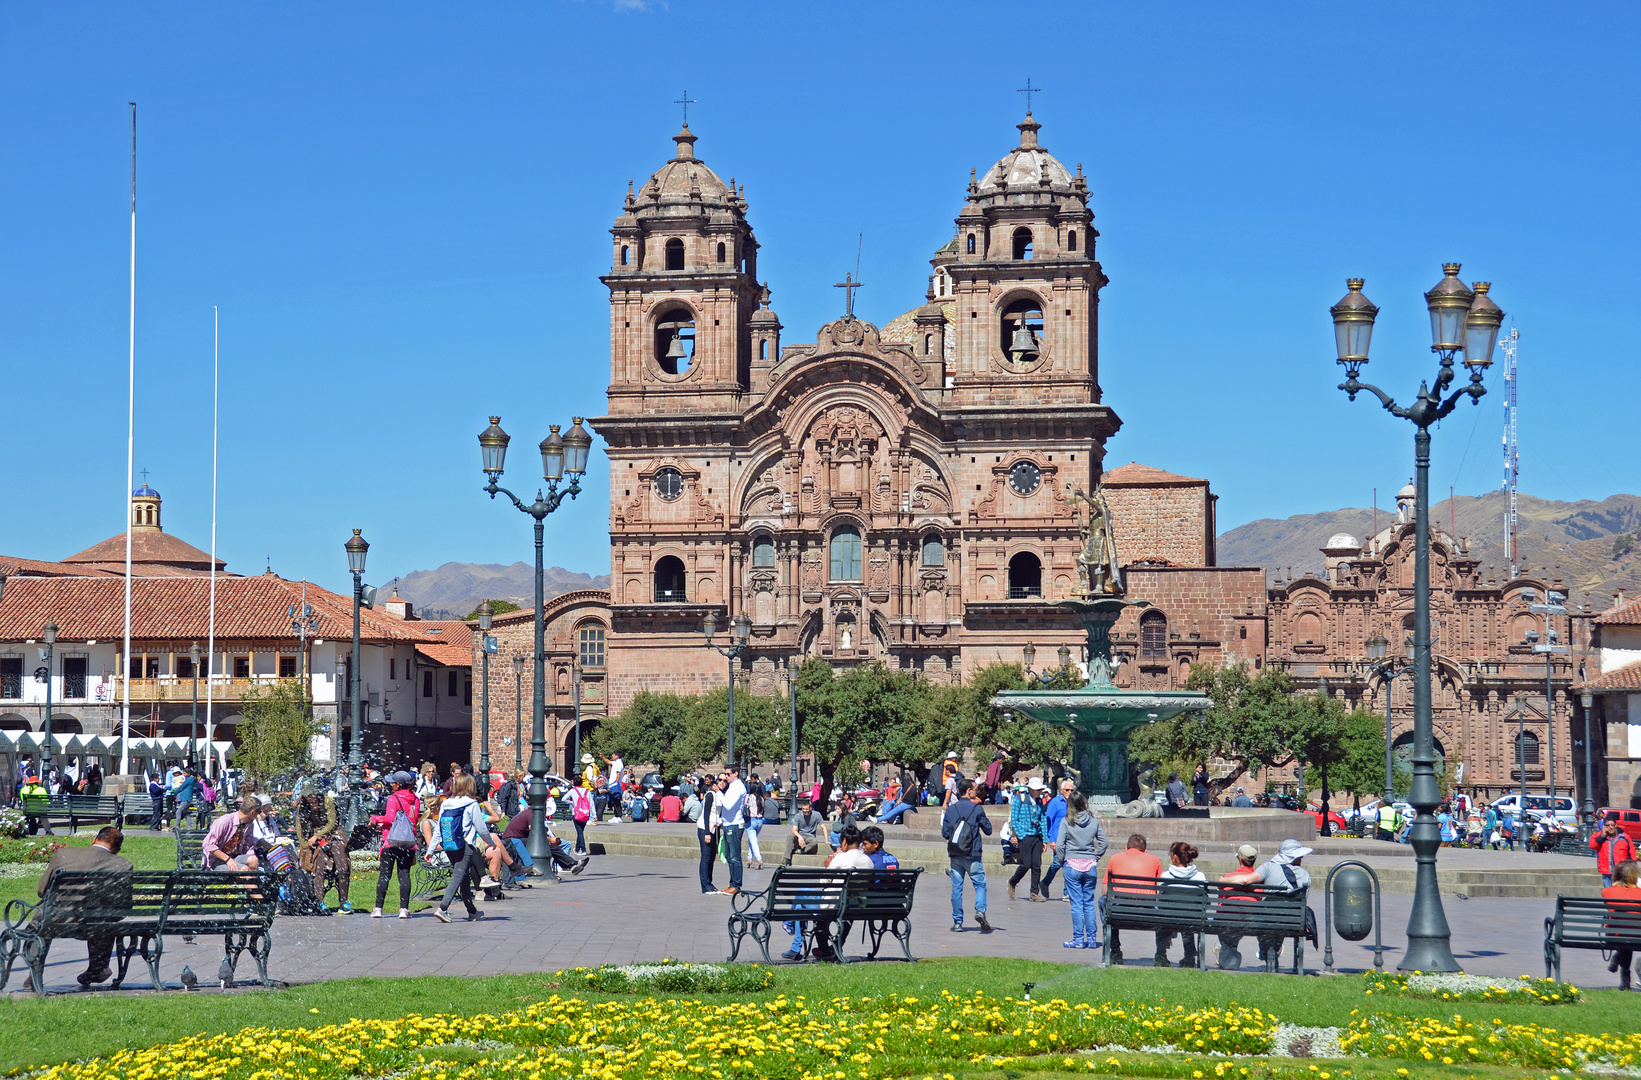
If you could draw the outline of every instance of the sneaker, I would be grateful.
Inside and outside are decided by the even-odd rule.
[[[1007,887],[1008,896],[1011,900],[1016,899],[1016,884],[1010,883]]]
[[[410,916],[410,911],[406,908],[401,908],[398,914],[398,918],[403,919],[408,919]]]
[[[469,922],[476,922],[484,919],[484,912],[479,909],[473,909],[467,913],[466,920]]]
[[[723,890],[723,894],[732,896],[740,892],[739,888],[732,886],[727,889]]]
[[[963,922],[954,922],[950,928],[951,932],[963,932],[965,928]]]
[[[350,902],[345,900],[340,903],[339,911],[343,914],[352,914],[353,910]]]
[[[1086,946],[1083,942],[1076,940],[1063,942],[1063,948],[1074,949],[1085,948]]]
[[[370,917],[374,919],[379,919],[383,917],[383,910],[379,907],[374,907],[371,912]]]
[[[443,923],[447,924],[451,922],[448,912],[443,907],[435,907],[433,913],[436,918]]]
[[[584,856],[571,871],[571,875],[579,875],[590,864],[590,856]]]
[[[802,954],[794,950],[790,950],[780,955],[781,959],[793,962],[802,960]]]
[[[480,886],[483,888],[492,888],[499,887],[500,883],[498,880],[487,874],[481,878]]]
[[[532,866],[527,869],[526,876],[529,877],[538,877],[543,876],[543,871],[538,867]]]
[[[984,912],[976,912],[976,918],[981,928],[982,934],[990,934],[993,929]]]
[[[1097,949],[1101,947],[1101,943],[1095,939],[1084,939],[1083,948],[1088,949]]]

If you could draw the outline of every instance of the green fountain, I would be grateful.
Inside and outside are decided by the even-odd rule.
[[[1091,497],[1074,484],[1068,486],[1068,501],[1077,507],[1083,548],[1078,557],[1079,586],[1075,597],[1055,604],[1076,617],[1086,631],[1087,681],[1080,689],[1004,691],[992,698],[991,704],[1018,717],[1070,728],[1074,739],[1072,766],[1077,770],[1080,789],[1093,801],[1108,806],[1128,800],[1130,790],[1128,744],[1132,731],[1145,724],[1211,708],[1213,700],[1196,691],[1149,691],[1121,689],[1114,684],[1110,631],[1125,609],[1149,607],[1149,601],[1127,598],[1112,535],[1110,514],[1102,492],[1097,488]]]

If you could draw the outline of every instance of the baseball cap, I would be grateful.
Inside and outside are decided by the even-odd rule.
[[[1258,849],[1254,846],[1250,844],[1243,844],[1236,849],[1236,853],[1240,859],[1253,859],[1258,857]]]

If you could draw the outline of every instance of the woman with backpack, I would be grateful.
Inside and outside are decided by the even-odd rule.
[[[459,893],[466,908],[468,921],[473,922],[483,918],[483,913],[474,905],[472,876],[490,844],[490,832],[475,796],[476,784],[472,774],[464,773],[451,780],[451,795],[444,801],[438,820],[438,837],[440,846],[451,862],[451,877],[434,915],[442,922],[449,923],[448,909]],[[480,886],[489,889],[499,883],[487,878]]]
[[[410,913],[411,883],[410,874],[416,852],[416,823],[421,815],[421,804],[412,789],[416,779],[409,772],[397,772],[388,777],[395,788],[388,797],[383,813],[369,818],[372,824],[384,826],[379,854],[379,872],[372,918],[380,918],[390,879],[397,866],[400,899],[399,918],[406,919]]]
[[[573,780],[569,798],[572,821],[575,827],[576,837],[574,852],[578,856],[587,854],[585,838],[585,829],[594,812],[595,803],[583,777],[578,776]]]

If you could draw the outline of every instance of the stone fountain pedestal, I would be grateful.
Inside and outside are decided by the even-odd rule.
[[[1011,711],[1020,717],[1070,728],[1074,739],[1072,766],[1077,770],[1079,789],[1103,810],[1128,800],[1130,793],[1128,745],[1132,732],[1142,725],[1213,707],[1213,700],[1197,691],[1145,691],[1120,689],[1112,681],[1110,630],[1126,608],[1150,606],[1148,601],[1109,597],[1064,600],[1055,605],[1074,614],[1087,631],[1088,679],[1084,687],[1072,690],[1036,691],[1002,691],[990,701],[994,707]]]

